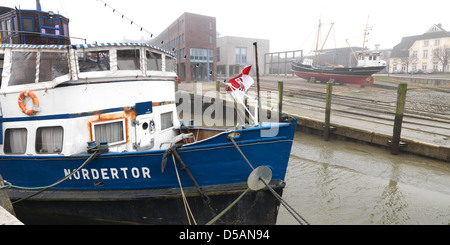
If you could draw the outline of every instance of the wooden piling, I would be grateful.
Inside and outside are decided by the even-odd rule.
[[[279,118],[281,119],[283,115],[282,116],[282,111],[283,95],[283,88],[284,84],[283,81],[279,81],[278,84],[278,106]]]
[[[260,122],[260,117],[261,119],[260,113],[262,108],[261,105],[260,88],[259,70],[258,53],[257,41],[253,43],[255,49],[255,53],[256,67],[257,87],[257,91],[258,103],[258,109],[259,113],[258,114],[258,118],[256,118],[257,122]]]
[[[197,94],[197,81],[193,81],[193,89],[194,93],[193,93],[195,97]]]
[[[327,88],[326,101],[325,116],[324,135],[324,140],[327,141],[329,140],[330,124],[331,103],[332,93],[332,89],[333,83],[331,82],[327,82]]]
[[[399,84],[397,94],[397,102],[396,113],[394,122],[393,133],[393,138],[391,142],[391,153],[395,155],[399,153],[400,140],[403,117],[403,116],[405,105],[407,88],[407,84],[405,83],[401,83],[403,84]]]

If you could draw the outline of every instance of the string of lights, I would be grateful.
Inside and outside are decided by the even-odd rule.
[[[96,0],[104,4],[104,7],[106,7],[110,8],[113,12],[113,13],[117,13],[121,18],[126,20],[130,22],[131,25],[133,25],[137,26],[140,30],[141,31],[143,31],[149,34],[150,34],[150,38],[154,37],[153,36],[153,34],[140,25],[136,23],[132,20],[120,12],[118,11],[113,7],[104,1],[102,0]]]

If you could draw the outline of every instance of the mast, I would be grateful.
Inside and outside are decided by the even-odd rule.
[[[362,49],[362,56],[364,53],[366,40],[366,36],[370,33],[368,33],[369,29],[368,25],[369,21],[370,14],[367,19],[366,27],[365,28],[364,33],[364,37]]]
[[[325,44],[334,25],[334,22],[331,23],[331,26],[323,43],[319,52],[318,51],[319,38],[321,23],[320,19],[319,22],[319,27],[316,45],[315,53],[314,64],[317,61],[318,57],[323,50]]]
[[[315,52],[314,63],[315,63],[317,59],[317,54],[319,41],[320,29],[321,25],[321,21],[319,18],[319,22],[318,29],[317,38]]]
[[[36,7],[37,11],[42,11],[41,4],[40,5],[40,0],[36,0]]]
[[[334,21],[333,23],[332,21],[331,26],[325,39],[321,48],[320,52],[322,52],[325,44],[333,27],[334,25]]]

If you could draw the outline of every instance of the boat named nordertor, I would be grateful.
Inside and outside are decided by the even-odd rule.
[[[0,93],[1,110],[0,125],[0,172],[9,185],[8,191],[18,217],[24,224],[43,223],[51,224],[124,223],[165,224],[188,224],[184,203],[188,203],[193,216],[198,224],[205,224],[243,193],[248,192],[237,205],[218,220],[219,224],[275,224],[280,202],[267,188],[260,190],[248,190],[247,181],[251,173],[260,166],[270,169],[271,175],[269,186],[281,195],[297,120],[289,118],[283,122],[260,123],[228,129],[195,127],[183,124],[178,118],[174,85],[177,80],[175,54],[150,45],[135,43],[108,43],[88,45],[21,45],[5,44],[0,47],[5,56]],[[274,136],[264,137],[261,132],[274,128],[279,132]]]

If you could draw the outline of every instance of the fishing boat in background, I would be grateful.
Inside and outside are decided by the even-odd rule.
[[[322,51],[327,38],[334,24],[332,24],[327,36],[322,45],[322,47],[319,51],[318,43],[321,23],[319,20],[319,28],[315,53],[313,59],[307,58],[300,61],[292,61],[292,69],[295,75],[304,79],[324,82],[333,81],[336,83],[345,84],[350,84],[364,86],[372,85],[374,82],[373,74],[377,73],[386,68],[386,61],[381,59],[381,52],[377,51],[365,51],[366,37],[368,33],[368,27],[366,26],[364,37],[364,42],[362,50],[356,54],[353,50],[350,45],[349,45],[354,57],[357,62],[356,66],[333,65],[326,62],[319,63],[318,61],[320,54]]]

